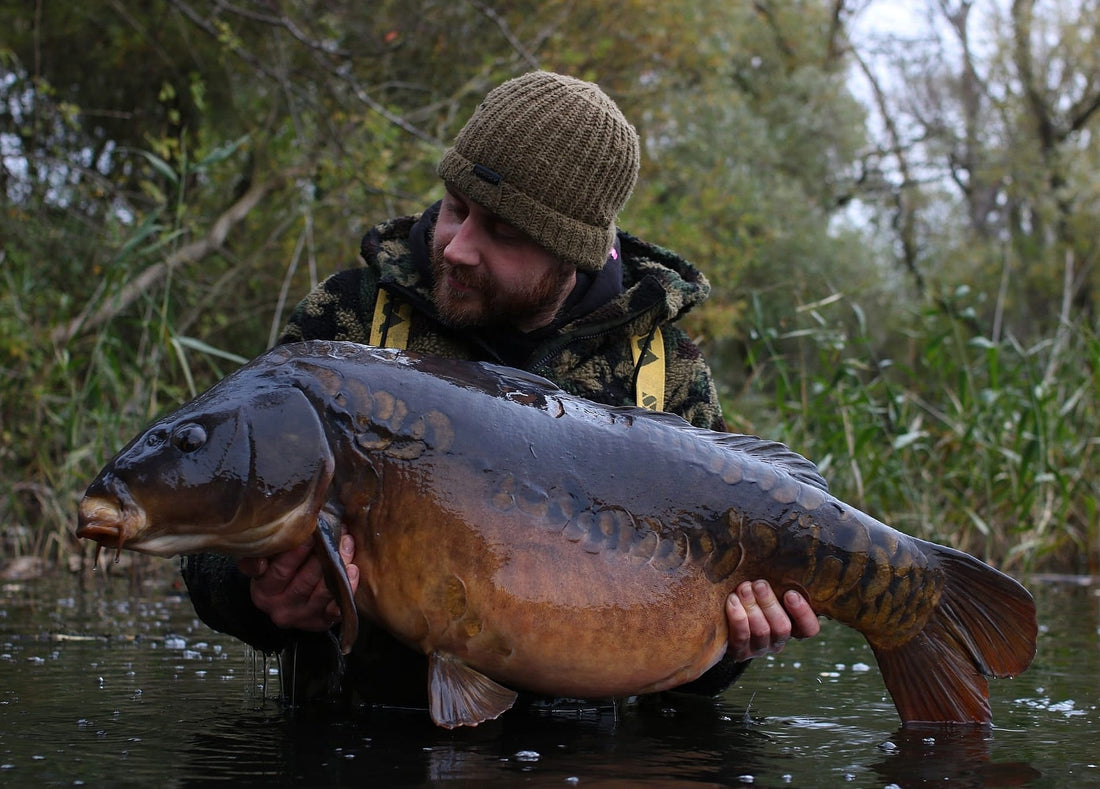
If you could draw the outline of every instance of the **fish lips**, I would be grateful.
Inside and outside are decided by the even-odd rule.
[[[132,548],[129,544],[147,530],[148,523],[145,510],[133,500],[125,486],[116,477],[108,476],[96,479],[79,504],[77,538],[93,540],[103,546],[117,549]]]

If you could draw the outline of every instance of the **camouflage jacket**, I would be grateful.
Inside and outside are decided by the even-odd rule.
[[[696,346],[673,322],[707,297],[710,288],[703,274],[673,253],[620,232],[621,285],[617,266],[598,276],[607,295],[593,311],[580,310],[520,345],[507,354],[493,339],[476,331],[451,329],[439,319],[430,297],[430,268],[427,258],[435,206],[423,214],[393,219],[370,230],[362,240],[362,267],[337,272],[315,288],[295,307],[279,343],[310,339],[337,339],[368,343],[379,287],[412,306],[407,348],[416,352],[509,364],[546,377],[571,393],[611,405],[634,405],[636,367],[629,344],[631,336],[651,337],[659,325],[665,346],[665,411],[676,412],[697,426],[725,430],[710,370]],[[265,652],[283,651],[285,691],[300,699],[332,693],[383,704],[422,705],[427,670],[425,657],[408,650],[379,628],[362,628],[354,650],[341,662],[327,634],[294,633],[278,629],[251,604],[248,582],[229,557],[206,554],[187,557],[182,568],[197,614],[212,627],[231,634]],[[709,695],[722,691],[745,667],[726,658],[697,680],[680,689]],[[616,279],[607,292],[607,277]]]
[[[454,330],[440,321],[432,301],[427,248],[435,207],[429,213],[395,219],[373,228],[363,239],[361,253],[364,266],[335,273],[310,292],[291,315],[280,342],[308,339],[336,339],[367,343],[379,287],[413,306],[407,349],[428,354],[509,364],[548,378],[568,392],[610,405],[635,405],[636,368],[630,348],[631,336],[650,338],[659,326],[665,346],[665,411],[676,413],[698,426],[721,430],[725,427],[710,370],[695,344],[672,322],[708,297],[709,284],[701,273],[678,255],[619,231],[622,267],[620,291],[591,311],[572,316],[524,343],[518,356],[505,358],[493,338],[474,330]]]

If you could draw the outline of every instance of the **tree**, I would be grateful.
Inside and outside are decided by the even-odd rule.
[[[1006,329],[1025,339],[1040,336],[1073,315],[1094,316],[1098,249],[1092,231],[1098,195],[1096,126],[1100,104],[1100,59],[1094,46],[1100,27],[1097,3],[1086,0],[1016,0],[1010,4],[976,4],[969,0],[938,0],[927,4],[927,26],[917,39],[895,40],[877,59],[873,50],[862,53],[863,72],[871,82],[884,133],[878,152],[892,186],[879,195],[893,213],[899,261],[921,287],[947,294],[962,281],[990,294],[983,319],[994,338]],[[871,61],[886,65],[876,71]]]

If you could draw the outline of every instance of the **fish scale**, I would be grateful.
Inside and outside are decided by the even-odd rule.
[[[360,625],[382,628],[429,658],[429,705],[439,726],[476,725],[509,709],[517,688],[554,696],[603,697],[658,691],[695,679],[721,658],[727,647],[726,597],[743,581],[764,578],[780,593],[791,588],[805,594],[817,612],[858,630],[868,639],[903,722],[991,723],[986,676],[1012,676],[1026,669],[1034,654],[1037,626],[1032,598],[1017,581],[966,554],[903,534],[832,496],[813,463],[775,442],[699,429],[672,415],[605,406],[569,395],[549,382],[519,370],[336,342],[309,342],[274,348],[150,427],[108,462],[81,499],[78,535],[111,547],[161,554],[202,551],[265,557],[312,539],[343,611],[341,648],[354,650]],[[344,532],[354,535],[360,582],[353,595],[334,543]]]

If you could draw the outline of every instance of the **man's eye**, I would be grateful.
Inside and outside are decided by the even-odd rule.
[[[518,230],[515,226],[505,223],[498,223],[493,226],[493,234],[502,241],[516,241],[520,240],[524,237],[522,232]]]
[[[449,191],[448,191],[443,198],[441,206],[441,210],[451,215],[460,216],[465,216],[468,212],[468,208],[464,202]]]

